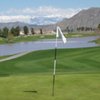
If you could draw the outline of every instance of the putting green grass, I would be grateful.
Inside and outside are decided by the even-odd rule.
[[[55,96],[53,97],[51,96],[52,86],[52,78],[53,66],[54,54],[54,50],[35,51],[18,58],[0,63],[0,100],[100,100],[100,47],[94,47],[90,48],[72,49],[59,49],[57,52],[57,72],[55,90]]]
[[[20,75],[16,76],[2,77],[0,79],[0,100],[100,100],[100,74],[71,74],[61,75],[57,75],[56,80],[55,90],[55,94],[54,98],[51,94],[52,86],[52,76],[50,75],[35,75],[29,74],[31,75]]]

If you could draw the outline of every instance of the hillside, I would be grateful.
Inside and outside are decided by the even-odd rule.
[[[20,22],[10,22],[6,23],[0,23],[0,29],[5,28],[3,27],[8,27],[10,30],[10,28],[20,26],[21,28],[25,26],[30,26],[26,23]]]
[[[97,24],[100,24],[100,8],[88,8],[90,9],[81,10],[79,13],[68,19],[65,19],[59,23],[56,24],[60,26],[63,28],[69,27],[74,29],[78,27],[90,27],[95,28],[99,25]]]

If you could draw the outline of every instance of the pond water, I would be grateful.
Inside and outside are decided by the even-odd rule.
[[[25,42],[10,44],[6,44],[0,45],[0,56],[9,55],[23,52],[30,51],[42,50],[51,49],[55,48],[55,40],[41,40],[39,41]],[[99,37],[97,36],[92,36],[90,37],[75,38],[67,38],[67,42],[66,44],[62,44],[64,43],[60,40],[58,40],[58,48],[79,48],[90,47],[99,46],[93,42],[89,42],[96,39],[97,38]]]

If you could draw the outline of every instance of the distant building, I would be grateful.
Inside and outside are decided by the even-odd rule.
[[[25,35],[23,31],[20,31],[20,36],[24,36]]]

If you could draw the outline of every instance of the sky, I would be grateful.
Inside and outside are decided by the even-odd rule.
[[[43,16],[52,17],[62,17],[62,18],[64,17],[69,18],[71,17],[80,11],[80,10],[85,9],[92,7],[100,7],[100,0],[0,0],[0,22],[15,21],[17,20],[26,21],[28,22],[30,17],[34,17],[39,16],[39,17]]]

